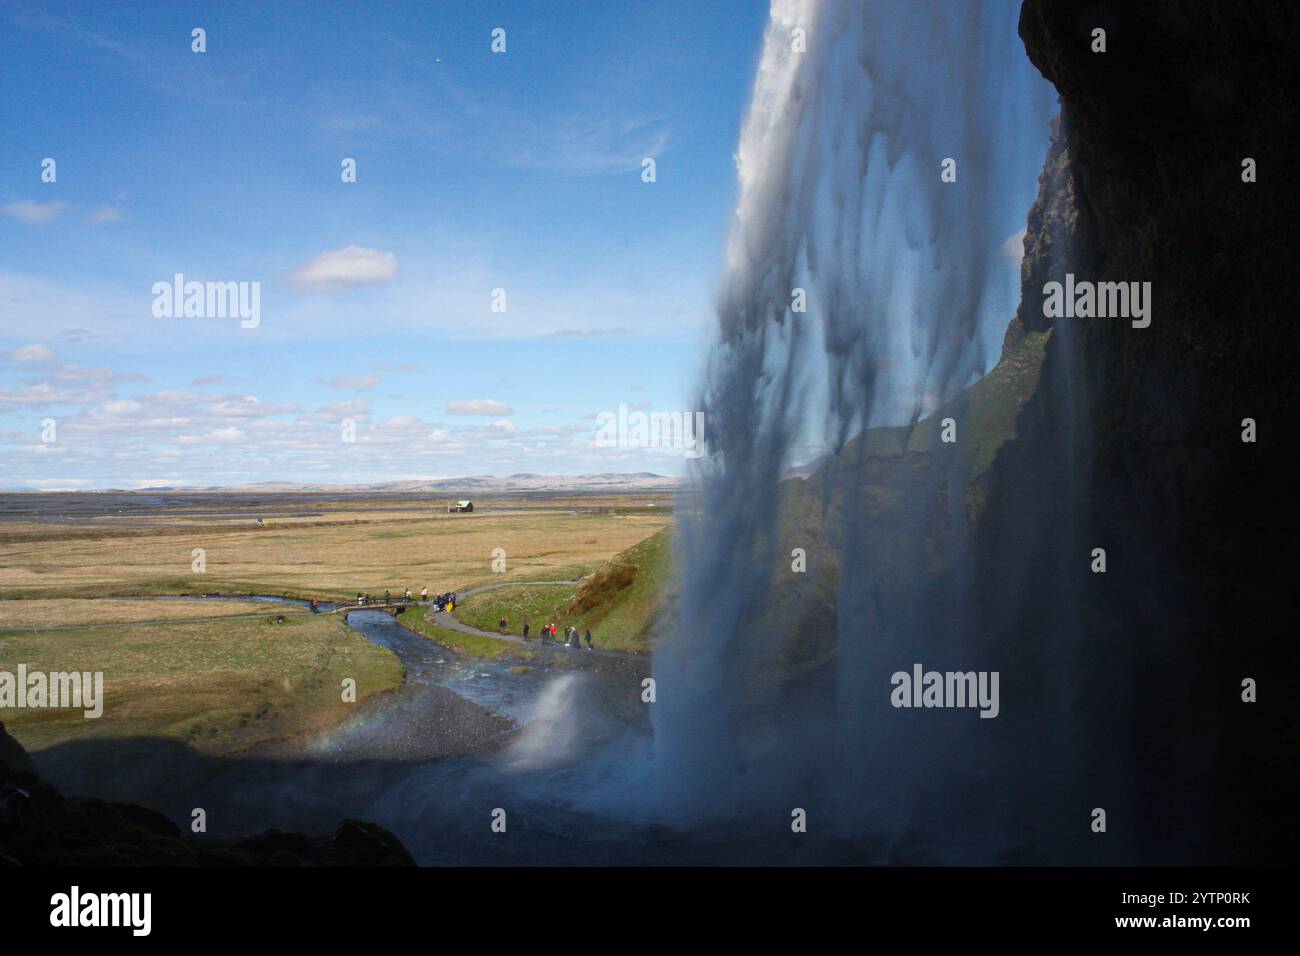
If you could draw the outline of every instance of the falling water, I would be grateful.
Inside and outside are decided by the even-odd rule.
[[[736,155],[739,195],[717,307],[720,332],[701,397],[710,453],[697,480],[695,506],[679,528],[683,571],[680,624],[655,653],[657,700],[653,712],[660,800],[678,817],[701,819],[772,810],[818,799],[854,833],[870,823],[889,831],[902,821],[882,819],[896,790],[876,783],[891,773],[899,752],[875,722],[888,698],[888,673],[919,659],[922,630],[940,617],[963,614],[961,587],[950,587],[932,618],[918,612],[936,596],[919,594],[884,607],[874,569],[855,545],[872,518],[852,494],[822,508],[834,534],[802,543],[812,564],[833,560],[839,566],[833,694],[792,694],[777,665],[780,639],[761,619],[790,580],[777,570],[791,566],[780,523],[781,480],[790,466],[826,451],[825,474],[860,465],[865,443],[852,440],[868,427],[916,424],[987,372],[1016,305],[1017,277],[1003,247],[1023,224],[1047,142],[1051,90],[1029,65],[1016,33],[1017,3],[774,0],[752,97]],[[918,537],[934,509],[917,507],[914,517]],[[962,635],[950,630],[941,644],[959,654]],[[795,290],[805,291],[807,312],[792,311]],[[941,177],[947,159],[955,160],[955,183]]]

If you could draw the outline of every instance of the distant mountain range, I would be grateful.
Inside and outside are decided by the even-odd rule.
[[[284,481],[268,481],[226,486],[182,486],[146,489],[153,492],[169,491],[186,492],[209,491],[236,492],[362,492],[453,493],[462,494],[569,490],[594,491],[670,491],[677,487],[679,479],[648,472],[631,473],[607,473],[560,476],[519,473],[507,476],[479,475],[455,478],[413,479],[345,484],[304,483]]]

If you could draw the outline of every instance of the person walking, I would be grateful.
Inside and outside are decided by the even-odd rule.
[[[411,595],[412,593],[409,587],[406,587],[404,593],[404,600],[408,603],[411,599]]]
[[[385,589],[384,596],[384,603],[387,607],[390,603],[390,591],[387,589]]]
[[[423,586],[421,590],[421,602],[427,602],[428,594],[428,590],[427,586]]]
[[[507,619],[504,617],[500,617],[498,625],[499,632],[501,635],[505,635],[507,631]]]
[[[593,649],[593,645],[592,636],[590,629],[587,629],[585,635],[585,640],[587,645],[587,649],[589,650]]]
[[[529,639],[529,623],[524,623],[522,630],[522,636],[524,641],[527,642]]]

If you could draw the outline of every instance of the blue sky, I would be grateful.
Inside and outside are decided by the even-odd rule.
[[[737,201],[735,153],[768,18],[766,0],[526,2],[98,4],[0,2],[0,461],[0,489],[104,488],[263,481],[348,482],[477,474],[687,471],[683,450],[598,447],[597,416],[620,409],[689,412],[716,332],[713,308]],[[993,363],[1018,293],[1019,238],[1034,191],[1055,96],[1022,55],[1011,0],[990,5],[981,19],[956,0],[927,35],[983,44],[1000,70],[994,105],[971,106],[949,75],[900,51],[893,68],[934,108],[920,126],[939,135],[870,188],[899,207],[869,234],[869,266],[902,288],[922,282],[907,220],[939,209],[933,165],[972,126],[991,138],[993,158],[973,180],[998,193],[988,209],[947,240],[977,248],[989,283],[975,345],[984,368]],[[893,376],[873,418],[907,417],[938,402],[920,328],[892,307],[873,318],[890,326],[876,358]],[[156,315],[155,286],[181,274],[187,282],[256,285],[258,318]],[[795,451],[802,462],[826,449],[811,420]],[[882,2],[879,39],[910,20]],[[343,160],[356,161],[356,183],[341,178]],[[205,30],[206,51],[192,51],[193,29]],[[505,52],[492,52],[494,30],[505,30]],[[655,182],[642,181],[644,160],[654,159]],[[46,158],[57,164],[55,181],[42,180]],[[981,191],[950,194],[967,205]]]
[[[673,3],[117,4],[0,4],[0,413],[1,488],[116,487],[265,480],[344,481],[482,473],[683,470],[681,453],[592,447],[595,414],[623,403],[664,410],[687,409],[712,329],[711,307],[736,190],[733,155],[767,15],[765,2]],[[188,280],[261,283],[260,324],[248,329],[232,318],[156,318],[151,286],[178,273]],[[357,443],[340,443],[340,420],[357,421]],[[491,30],[506,29],[506,53],[491,53]],[[206,29],[207,53],[190,51],[194,27]],[[339,179],[344,157],[357,161],[357,183]],[[644,157],[655,158],[657,182],[641,181]],[[40,180],[45,157],[57,162],[57,182]],[[490,309],[494,288],[506,289],[506,312]],[[41,442],[42,421],[54,418],[57,440]]]

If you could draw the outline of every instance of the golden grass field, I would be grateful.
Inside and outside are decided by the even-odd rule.
[[[90,623],[102,625],[121,625],[134,623],[209,618],[227,618],[251,615],[264,616],[270,613],[297,615],[309,613],[305,608],[286,606],[271,606],[263,602],[233,600],[217,602],[182,599],[167,601],[118,599],[100,599],[96,600],[56,598],[0,601],[0,630],[19,628],[45,628]]]
[[[76,738],[145,735],[175,739],[216,755],[325,727],[344,718],[355,705],[341,702],[340,680],[354,677],[360,698],[399,686],[403,675],[396,657],[349,630],[341,616],[312,616],[300,608],[243,601],[228,602],[131,600],[142,596],[230,592],[351,600],[360,589],[378,595],[426,586],[434,593],[505,581],[567,579],[588,573],[671,522],[670,499],[651,495],[630,506],[627,499],[576,498],[493,503],[472,514],[448,515],[441,501],[425,505],[356,500],[295,504],[283,518],[268,510],[226,508],[219,497],[199,508],[101,515],[73,522],[8,519],[0,521],[0,669],[104,671],[106,714],[89,721],[79,711],[0,709],[0,718],[19,741],[34,751]],[[505,573],[493,571],[494,548],[505,551]],[[205,572],[194,571],[194,548],[204,550]]]
[[[669,522],[671,515],[662,509],[624,514],[557,509],[553,510],[484,510],[468,515],[376,509],[344,512],[305,520],[274,519],[265,527],[257,527],[254,516],[218,523],[170,517],[161,526],[142,528],[133,519],[72,526],[17,522],[0,524],[0,598],[38,598],[214,592],[270,593],[291,596],[348,599],[359,590],[376,593],[428,586],[433,593],[500,581],[574,577],[590,571],[615,554],[646,538]],[[493,549],[505,550],[506,573],[493,572]],[[194,572],[194,549],[203,549],[206,571]]]

